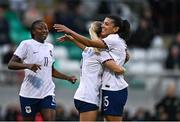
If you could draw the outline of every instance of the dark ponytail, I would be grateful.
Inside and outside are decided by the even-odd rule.
[[[130,35],[130,25],[128,21],[126,20],[122,20],[122,25],[120,29],[120,34],[119,32],[120,37],[127,41],[129,39]]]
[[[130,23],[126,20],[122,20],[119,16],[113,15],[108,16],[106,17],[112,19],[115,26],[119,27],[119,29],[117,33],[118,35],[126,41],[129,39],[130,35]]]

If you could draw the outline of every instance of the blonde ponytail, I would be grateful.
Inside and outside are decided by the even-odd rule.
[[[89,33],[92,40],[98,40],[101,32],[101,26],[102,22],[98,21],[93,21],[95,22],[91,23],[91,27],[89,29]],[[96,54],[100,54],[100,50],[98,48],[94,48],[94,50]]]

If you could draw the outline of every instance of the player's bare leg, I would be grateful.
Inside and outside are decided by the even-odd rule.
[[[111,122],[111,121],[115,121],[122,122],[122,117],[118,116],[113,116],[107,115],[109,116],[105,116],[105,120]]]
[[[98,112],[96,109],[95,111],[91,111],[85,112],[80,113],[80,122],[91,121],[96,121],[96,119]]]
[[[43,119],[43,121],[55,121],[55,119],[56,111],[53,109],[42,109],[41,112]]]

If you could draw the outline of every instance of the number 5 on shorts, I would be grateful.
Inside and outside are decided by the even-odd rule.
[[[104,96],[103,100],[104,99],[103,101],[104,107],[107,107],[109,104],[108,96]]]

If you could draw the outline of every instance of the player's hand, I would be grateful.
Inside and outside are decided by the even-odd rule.
[[[58,38],[56,39],[60,42],[64,42],[66,40],[73,41],[75,39],[71,36],[66,34],[65,35]]]
[[[53,26],[56,31],[57,29],[57,33],[58,32],[70,33],[72,30],[65,26],[61,24],[54,24],[54,26]]]
[[[71,76],[68,78],[68,82],[69,80],[73,85],[76,81],[78,79],[74,76]]]
[[[36,70],[41,70],[41,65],[35,64],[28,64],[28,69],[29,69],[36,73],[38,71]]]

